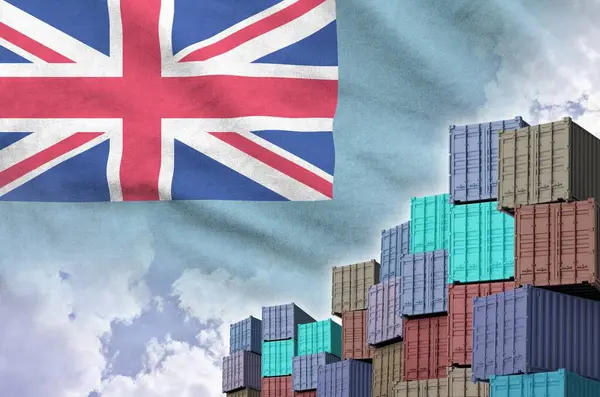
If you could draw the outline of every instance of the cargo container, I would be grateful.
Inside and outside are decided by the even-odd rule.
[[[300,324],[315,322],[315,320],[303,310],[293,303],[266,307],[262,307],[262,337],[263,341],[272,341],[290,339],[296,339],[298,326]]]
[[[332,314],[341,317],[342,313],[349,311],[363,310],[367,309],[368,293],[368,289],[373,285],[379,283],[380,278],[380,264],[374,260],[345,266],[332,268]]]
[[[318,367],[318,373],[317,396],[322,397],[371,397],[372,365],[358,360],[346,360]]]
[[[293,397],[294,393],[292,387],[292,376],[282,376],[276,377],[262,378],[262,384],[261,397]]]
[[[498,148],[499,144],[498,131],[505,129],[514,129],[529,126],[520,116],[515,118],[506,120],[458,126],[451,125],[449,129],[450,134],[450,190],[449,199],[451,204],[462,204],[497,199],[498,155]]]
[[[368,345],[367,340],[367,310],[345,312],[342,316],[342,357],[344,360],[348,359],[367,360],[372,359],[374,354],[374,348]]]
[[[229,356],[223,358],[222,365],[222,392],[229,392],[245,388],[250,388],[260,390],[261,364],[261,356],[257,353],[246,351],[238,351]]]
[[[367,329],[367,342],[372,345],[376,345],[387,342],[390,342],[401,338],[403,330],[401,308],[401,286],[402,280],[399,278],[391,278],[384,282],[374,285],[369,289]]]
[[[514,219],[510,216],[497,210],[495,201],[482,203],[452,206],[450,213],[450,223],[448,283],[480,282],[499,280],[506,280],[514,277]]]
[[[516,129],[499,131],[499,166],[498,189],[498,209],[511,213],[517,205],[539,204],[563,201],[584,200],[590,197],[600,198],[600,141],[568,117],[560,121]]]
[[[394,389],[395,397],[490,397],[490,389],[489,384],[481,382],[479,383],[473,383],[471,379],[471,368],[450,368],[448,371],[448,378],[444,378],[403,382],[398,383]]]
[[[450,207],[448,194],[440,194],[442,195],[429,196],[417,198],[411,197],[410,242],[410,253],[414,254],[424,252],[439,250],[448,248],[449,218],[449,211]]]
[[[293,339],[280,341],[263,342],[262,347],[262,377],[283,376],[292,375],[292,358],[297,355],[297,342]]]
[[[330,353],[341,358],[342,342],[342,327],[330,319],[327,320],[298,325],[298,356],[324,352]]]
[[[319,353],[317,354],[313,354],[301,356],[293,357],[292,364],[292,371],[293,391],[300,391],[311,390],[317,388],[317,370],[319,365],[327,365],[339,361],[341,359],[329,353]]]
[[[381,265],[380,278],[382,282],[390,278],[402,276],[402,256],[409,254],[410,248],[410,220],[393,228],[382,231],[381,244]]]
[[[555,371],[562,368],[592,379],[600,379],[600,355],[594,353],[600,351],[600,339],[597,335],[600,324],[600,302],[576,297],[526,285],[524,287],[480,298],[474,298],[473,333],[473,353],[472,364],[474,380],[489,380],[490,375],[509,375],[513,374]]]
[[[261,397],[261,392],[257,390],[251,389],[244,389],[233,392],[226,393],[226,397]]]
[[[600,266],[598,252],[598,240],[600,236],[598,232],[599,218],[598,204],[592,199],[575,202],[518,206],[515,210],[515,235],[516,245],[515,280],[519,285],[530,284],[537,286],[547,286],[560,291],[597,298],[600,286],[599,275]]]
[[[415,319],[404,319],[403,368],[403,378],[405,381],[416,380],[420,380],[445,377],[447,373],[448,351],[448,320],[447,316],[440,316]]]
[[[403,259],[402,296],[402,315],[407,316],[413,316],[447,312],[448,250],[437,250],[437,251],[415,254],[406,255]]]
[[[317,393],[316,390],[311,390],[309,391],[295,392],[294,396],[297,397],[317,397]]]
[[[262,330],[262,321],[251,316],[236,323],[230,324],[230,355],[238,351],[250,351],[261,354]]]
[[[493,375],[490,380],[491,396],[494,397],[596,397],[600,396],[600,382],[588,379],[570,372],[568,372],[563,369],[557,371],[529,374],[498,376]]]
[[[473,324],[473,298],[478,297],[484,297],[489,295],[511,290],[515,288],[514,282],[495,282],[491,283],[483,283],[456,285],[449,285],[448,324],[449,328],[448,332],[449,336],[449,366],[471,365],[472,359],[472,342],[473,334],[472,330]]]
[[[377,348],[373,360],[372,368],[373,372],[372,379],[372,388],[371,397],[393,397],[393,388],[397,383],[401,381],[403,356],[402,353],[402,342],[398,342],[383,347]]]

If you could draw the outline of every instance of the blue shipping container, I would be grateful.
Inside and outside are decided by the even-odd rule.
[[[345,360],[323,366],[318,366],[317,385],[317,396],[322,397],[370,397],[372,384],[372,365],[358,360]]]
[[[297,339],[297,333],[298,325],[316,321],[303,310],[293,303],[266,307],[262,307],[262,341],[271,341],[291,339]]]
[[[401,277],[402,273],[402,256],[409,254],[410,248],[410,220],[393,228],[382,231],[381,243],[380,280],[383,281],[387,280],[388,278]]]
[[[600,328],[600,302],[572,296],[527,285],[521,288],[483,297],[474,298],[473,323],[473,343],[472,362],[473,380],[489,380],[491,375],[507,375],[553,371],[563,368],[567,370],[592,379],[600,380],[600,355],[595,353],[600,351],[600,338],[597,333]]]
[[[257,390],[261,390],[261,356],[253,352],[245,351],[239,351],[231,355],[223,358],[222,365],[222,392],[230,392],[244,388],[249,388]]]
[[[402,297],[402,279],[396,277],[370,287],[368,291],[367,328],[367,343],[373,345],[378,345],[398,339],[402,337],[403,327],[403,323],[401,307]]]
[[[596,397],[600,396],[600,382],[588,379],[570,372],[561,369],[557,371],[532,374],[500,376],[491,376],[490,381],[490,385],[491,397]]]
[[[293,391],[299,391],[312,390],[317,388],[317,372],[319,366],[323,366],[332,363],[340,361],[341,359],[329,353],[323,352],[321,353],[294,357],[292,361],[292,373]]]
[[[448,194],[441,194],[439,195],[420,197],[411,197],[411,203],[410,226],[410,253],[414,254],[424,252],[428,252],[448,248],[449,221],[450,207]]]
[[[450,203],[466,203],[497,199],[497,186],[499,143],[498,132],[503,129],[514,129],[529,126],[520,116],[513,119],[476,124],[457,126],[451,125],[449,130],[450,134],[450,173],[449,177],[450,191]]]
[[[403,272],[401,294],[401,314],[405,316],[412,316],[447,312],[448,300],[448,250],[437,250],[437,251],[407,255],[403,257]]]
[[[514,218],[497,210],[495,201],[482,203],[452,206],[450,210],[449,263],[448,272],[448,283],[461,282],[478,282],[504,280],[514,277],[514,241],[515,237],[514,224]]]
[[[239,351],[250,351],[261,354],[262,332],[262,321],[251,316],[250,317],[230,325],[230,354]]]

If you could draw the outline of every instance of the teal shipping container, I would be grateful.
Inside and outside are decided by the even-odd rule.
[[[297,341],[293,339],[288,340],[265,342],[262,343],[262,366],[261,377],[287,376],[292,374],[292,358],[297,355]]]
[[[476,203],[478,204],[454,205],[450,209],[448,281],[449,285],[456,282],[478,282],[503,280],[514,277],[514,218],[497,210],[497,202]]]
[[[341,358],[342,344],[342,330],[341,326],[330,319],[327,320],[298,325],[298,356],[321,353],[324,352],[329,353]]]
[[[410,232],[410,253],[414,254],[433,251],[441,249],[448,249],[449,221],[450,208],[449,199],[449,194],[442,194],[440,195],[428,196],[419,198],[415,197],[411,197]]]
[[[498,376],[492,375],[490,379],[490,397],[596,397],[600,396],[600,382],[588,379],[567,371],[561,369],[557,371],[531,374],[509,375]]]

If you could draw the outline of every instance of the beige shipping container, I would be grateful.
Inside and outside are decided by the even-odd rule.
[[[363,310],[367,310],[368,294],[368,289],[379,282],[380,268],[380,264],[374,259],[369,261],[338,267],[334,266],[332,269],[332,314],[341,317],[342,313],[349,311]]]
[[[592,197],[600,201],[600,140],[567,117],[560,121],[510,130],[500,130],[499,135],[498,197],[498,210],[513,214],[515,206],[579,200],[585,200]]]
[[[380,348],[376,348],[372,364],[372,390],[371,397],[394,397],[393,387],[401,380],[403,355],[402,354],[402,342],[398,342]]]
[[[448,378],[433,379],[403,382],[398,382],[394,388],[394,397],[489,397],[490,393],[489,384],[483,382],[473,383],[471,379],[472,372],[470,368],[448,368]]]
[[[261,392],[253,389],[249,389],[247,388],[245,389],[244,389],[229,393],[225,393],[227,397],[261,397]]]

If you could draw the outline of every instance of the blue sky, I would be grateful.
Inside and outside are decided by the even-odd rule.
[[[379,257],[380,231],[408,219],[409,197],[447,192],[447,167],[448,125],[503,119],[521,115],[530,123],[559,119],[569,114],[593,133],[600,128],[598,88],[600,81],[600,33],[594,25],[600,16],[600,2],[588,0],[565,2],[554,0],[460,0],[430,4],[418,0],[369,2],[349,0],[338,3],[340,98],[335,124],[336,164],[335,201],[314,203],[253,203],[199,202],[96,204],[85,205],[0,203],[0,273],[2,277],[0,312],[0,395],[67,397],[163,397],[220,396],[220,361],[228,346],[228,324],[252,314],[259,317],[261,306],[294,301],[318,318],[327,318],[330,304],[330,267]]]

